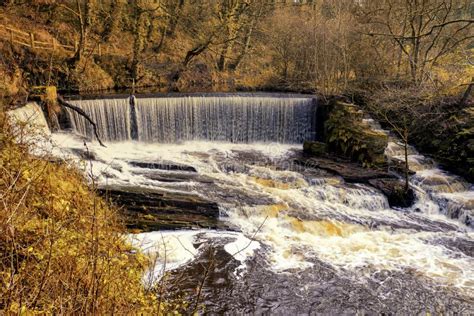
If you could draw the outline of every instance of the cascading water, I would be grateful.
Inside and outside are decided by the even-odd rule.
[[[31,102],[22,107],[16,109],[8,112],[8,114],[14,121],[21,122],[25,122],[32,126],[41,130],[44,134],[49,134],[50,132],[46,119],[41,108],[37,103]]]
[[[290,162],[301,150],[301,145],[292,145],[313,136],[314,122],[304,115],[314,115],[314,106],[306,99],[241,98],[221,100],[206,98],[138,99],[136,103],[138,142],[126,138],[116,142],[109,142],[106,149],[93,142],[89,147],[96,157],[93,163],[84,165],[102,185],[151,189],[164,193],[179,193],[212,200],[219,204],[221,219],[233,231],[200,230],[141,233],[130,237],[132,242],[156,256],[159,264],[147,277],[159,278],[166,269],[170,277],[180,281],[169,292],[178,288],[192,298],[204,275],[209,278],[203,283],[202,302],[209,313],[343,314],[366,313],[370,314],[473,313],[474,285],[474,236],[470,226],[449,216],[443,201],[457,194],[468,200],[462,207],[467,208],[473,191],[468,185],[445,173],[442,181],[438,179],[441,171],[432,163],[413,150],[410,156],[418,172],[410,179],[417,192],[418,200],[414,208],[401,210],[390,209],[386,197],[375,189],[363,184],[348,184],[338,177],[310,167],[295,168]],[[83,148],[82,142],[73,135],[63,133],[52,135],[61,148],[55,148],[56,154],[77,159],[76,153]],[[104,116],[99,124],[126,124],[106,116],[105,109],[95,110],[82,101],[74,103],[92,115]],[[165,162],[191,166],[197,171],[152,169],[152,164]],[[400,148],[392,141],[386,154],[394,159],[400,155]],[[122,113],[129,113],[127,99],[120,108]],[[437,181],[427,181],[427,175],[438,173]],[[260,123],[264,131],[252,130]],[[106,101],[97,101],[100,107],[106,107]],[[76,129],[79,133],[87,133],[87,129]],[[295,124],[297,119],[303,119],[301,125]]]
[[[128,97],[123,99],[84,100],[76,101],[70,101],[70,103],[82,109],[98,126],[98,132],[102,139],[110,141],[123,141],[132,139],[131,138],[130,106]],[[92,138],[95,138],[93,129],[89,122],[82,116],[70,109],[67,109],[73,130],[78,134]]]
[[[70,101],[76,106],[82,109],[100,126],[99,133],[105,140],[120,141],[129,140],[133,134],[131,121],[136,121],[137,127],[137,140],[145,142],[173,143],[181,141],[196,140],[225,141],[245,143],[262,142],[301,143],[305,140],[315,139],[315,114],[316,110],[315,99],[302,97],[245,96],[236,95],[223,97],[213,96],[189,96],[158,98],[134,98],[134,111],[131,111],[128,99],[114,100],[116,99]],[[88,122],[72,110],[68,110],[71,117],[72,125],[75,132],[93,138],[93,132]]]
[[[249,143],[263,141],[289,143],[299,143],[314,138],[314,121],[315,109],[312,98],[247,97],[243,96],[233,96],[229,97],[199,97],[157,98],[137,99],[138,140],[148,142],[173,143],[184,140],[200,140],[223,141]]]

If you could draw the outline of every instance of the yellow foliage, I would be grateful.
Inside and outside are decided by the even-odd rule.
[[[80,172],[64,163],[50,161],[30,154],[31,144],[18,142],[3,113],[0,109],[0,203],[0,314],[16,313],[23,314],[43,313],[48,314],[164,314],[175,309],[170,302],[158,302],[153,290],[147,291],[142,284],[142,278],[150,260],[128,244],[116,211],[110,207],[90,189]]]
[[[468,84],[474,76],[474,66],[469,63],[467,56],[474,56],[474,49],[467,50],[462,50],[460,49],[444,56],[443,56],[433,68],[431,74],[432,80],[436,83],[439,88],[438,93],[446,95],[456,95],[463,92],[466,88],[466,84]]]

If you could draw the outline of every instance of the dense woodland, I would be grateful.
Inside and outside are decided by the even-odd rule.
[[[395,133],[406,144],[414,144],[425,153],[433,156],[445,166],[470,180],[474,179],[474,115],[472,94],[474,79],[474,3],[470,0],[317,0],[310,1],[240,0],[0,0],[0,129],[0,184],[2,205],[0,211],[0,245],[0,311],[14,313],[38,312],[55,313],[157,313],[187,309],[186,302],[166,300],[161,289],[142,289],[140,276],[149,263],[145,258],[133,255],[129,245],[118,234],[123,228],[115,212],[93,193],[74,167],[55,164],[50,158],[30,156],[31,143],[15,141],[31,131],[12,129],[3,110],[25,100],[33,86],[55,85],[63,93],[88,93],[112,89],[129,92],[158,91],[268,91],[318,93],[323,100],[335,95],[357,103]],[[34,34],[34,38],[47,44],[42,48],[16,42],[6,27]],[[93,219],[92,225],[83,218]]]

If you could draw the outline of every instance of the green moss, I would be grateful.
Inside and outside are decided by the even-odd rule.
[[[322,142],[310,141],[305,141],[303,147],[304,152],[310,155],[317,156],[324,156],[327,152],[327,146],[326,144]]]
[[[388,138],[385,134],[371,130],[368,126],[363,123],[362,119],[364,114],[355,105],[339,102],[335,102],[332,106],[332,108],[325,123],[325,131],[326,141],[330,150],[336,153],[341,154],[353,160],[368,166],[371,165],[379,165],[385,163],[385,159],[384,152],[388,142]]]

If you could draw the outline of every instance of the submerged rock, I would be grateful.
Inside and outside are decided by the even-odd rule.
[[[393,158],[391,158],[387,165],[388,169],[393,171],[402,176],[405,174],[406,169],[405,162],[399,159]],[[416,171],[412,170],[413,165],[410,161],[409,165],[408,174],[412,175],[416,174]],[[421,170],[422,168],[421,166],[415,169]]]
[[[176,171],[197,172],[197,171],[194,167],[186,165],[178,164],[171,162],[161,161],[163,162],[153,162],[133,161],[129,161],[128,163],[133,166],[136,167],[150,169],[156,169],[174,171]]]
[[[404,208],[412,206],[416,197],[414,191],[410,188],[407,190],[405,190],[405,183],[398,179],[387,179],[383,178],[381,179],[373,179],[369,180],[369,184],[381,191],[386,195],[390,206],[393,207],[402,207]]]
[[[213,182],[213,179],[197,173],[193,172],[171,172],[159,170],[152,170],[154,171],[146,170],[134,170],[130,173],[137,175],[141,175],[149,179],[162,182],[188,182],[211,183]]]
[[[87,160],[97,161],[97,157],[95,153],[94,152],[83,149],[76,148],[72,148],[71,151],[74,154],[82,159]]]

